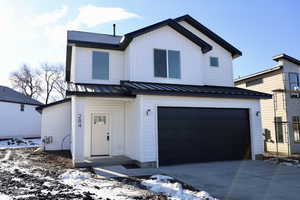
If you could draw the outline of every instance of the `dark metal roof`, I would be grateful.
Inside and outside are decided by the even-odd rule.
[[[160,28],[164,26],[169,26],[193,42],[201,48],[203,53],[205,53],[211,50],[212,46],[207,43],[191,32],[172,19],[168,19],[157,23],[140,29],[126,34],[123,37],[110,35],[93,33],[74,31],[68,31],[68,44],[75,44],[75,46],[93,48],[109,49],[116,50],[125,50],[132,40],[133,38]]]
[[[17,103],[33,105],[42,105],[42,103],[25,95],[10,88],[5,86],[0,86],[0,101],[6,102]]]
[[[242,55],[242,52],[223,39],[219,36],[206,27],[196,20],[189,15],[186,15],[173,19],[178,22],[183,21],[185,21],[192,26],[204,34],[222,47],[230,52],[234,58]]]
[[[71,100],[71,98],[65,98],[65,99],[57,101],[47,104],[42,105],[36,108],[36,110],[41,110],[48,107],[60,104],[67,102],[70,102]]]
[[[122,36],[116,36],[105,34],[94,33],[78,31],[69,31],[68,30],[67,35],[68,40],[73,41],[79,41],[95,43],[99,43],[116,44],[114,45],[120,44],[120,42],[122,38]]]
[[[300,65],[300,60],[297,59],[292,57],[285,54],[279,54],[281,55],[273,56],[273,60],[277,61],[281,59],[285,59],[295,64]]]
[[[119,85],[114,85],[94,84],[90,84],[78,83],[74,84],[69,82],[68,87],[66,94],[68,96],[74,95],[79,96],[92,96],[107,97],[105,96],[112,97],[132,97],[131,93],[130,92],[126,87]]]
[[[121,81],[121,85],[109,85],[87,84],[71,84],[71,88],[68,88],[67,95],[90,96],[127,97],[133,97],[138,94],[153,95],[161,95],[184,96],[211,97],[236,98],[252,98],[256,99],[263,98],[273,98],[270,94],[263,93],[244,89],[235,87],[211,86],[182,85],[178,84],[171,84],[157,83],[143,82],[125,81]]]
[[[128,87],[132,92],[132,94],[141,94],[160,95],[164,95],[187,96],[203,96],[208,97],[241,98],[271,98],[273,97],[269,94],[253,91],[235,87],[211,86],[206,85],[202,86],[190,85],[170,84],[154,83],[142,82],[122,81],[122,85]]]

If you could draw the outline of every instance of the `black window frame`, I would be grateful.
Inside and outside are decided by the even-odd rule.
[[[284,143],[284,139],[283,126],[282,117],[275,117],[274,120],[275,126],[276,142],[279,143]]]
[[[110,80],[110,53],[105,51],[92,51],[92,79],[95,80]],[[97,59],[95,57],[97,53],[100,54],[102,54],[102,56],[107,56],[107,63],[108,61],[106,68],[107,66],[107,76],[102,76],[105,75],[100,72],[96,73],[97,72],[93,70],[97,69],[95,67],[95,62],[93,62]],[[100,67],[104,67],[100,65],[97,65],[98,70],[102,68]]]
[[[210,66],[213,67],[219,67],[220,65],[219,61],[219,57],[214,56],[210,56],[209,63],[210,61]],[[214,60],[213,62],[214,58],[217,64],[214,64]]]
[[[181,71],[182,73],[181,66],[181,54],[180,50],[166,49],[164,49],[154,48],[153,52],[154,68],[153,66],[154,72],[154,77],[157,78],[177,79],[181,79]],[[170,51],[178,52],[179,54],[179,76],[177,77],[171,77],[170,74],[169,54]],[[165,64],[165,70],[161,70],[162,73],[163,71],[163,75],[159,74],[159,66],[156,65],[157,62],[156,57],[156,51],[163,51],[165,54],[165,62],[162,64]]]

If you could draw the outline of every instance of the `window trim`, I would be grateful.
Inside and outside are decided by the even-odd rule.
[[[295,143],[299,144],[300,142],[300,117],[298,116],[292,116],[292,125],[293,139],[294,143]],[[297,125],[298,127],[298,134],[299,140],[295,140],[295,130],[294,126]],[[298,118],[298,120],[293,120],[296,118]],[[298,122],[295,122],[296,121]]]
[[[171,79],[180,80],[182,77],[182,69],[181,65],[182,67],[181,58],[181,54],[180,50],[166,49],[158,48],[154,48],[153,51],[153,74],[154,78],[159,79]],[[155,59],[154,52],[156,50],[161,50],[166,51],[166,75],[167,75],[166,77],[156,76],[155,75],[155,61],[154,63]],[[179,78],[174,78],[169,76],[169,55],[168,51],[175,51],[179,52],[179,72],[180,70]]]
[[[105,81],[109,81],[110,79],[110,75],[111,77],[110,72],[110,52],[106,51],[102,51],[92,50],[91,62],[92,66],[91,65],[92,69],[91,72],[92,72],[91,74],[92,80]],[[94,78],[93,75],[93,56],[94,52],[106,53],[108,56],[108,78],[106,79],[98,78]]]
[[[219,57],[215,56],[210,56],[209,59],[209,66],[211,67],[215,67],[216,68],[220,67]],[[212,60],[210,60],[214,58],[218,59],[217,60],[217,65],[212,65],[212,61],[211,63]]]
[[[291,75],[297,75],[297,83],[298,87],[300,86],[299,81],[299,74],[296,72],[289,72],[288,74],[288,78],[289,88],[292,92],[294,89],[290,86],[292,85],[291,80]],[[292,93],[291,91],[290,96],[292,98],[300,98],[300,93]]]

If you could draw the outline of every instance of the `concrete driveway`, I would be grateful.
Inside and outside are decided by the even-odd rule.
[[[180,165],[164,167],[159,168],[161,171],[174,177],[196,188],[205,190],[206,191],[217,198],[227,200],[294,200],[300,198],[300,168],[276,165],[267,163],[262,161],[232,161],[230,162],[218,162],[195,164]]]

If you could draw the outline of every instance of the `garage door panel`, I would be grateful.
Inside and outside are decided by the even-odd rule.
[[[246,109],[227,109],[205,108],[182,108],[158,107],[158,134],[159,156],[159,161],[160,165],[177,164],[182,163],[215,161],[228,160],[236,160],[250,157],[250,136],[248,110]]]

